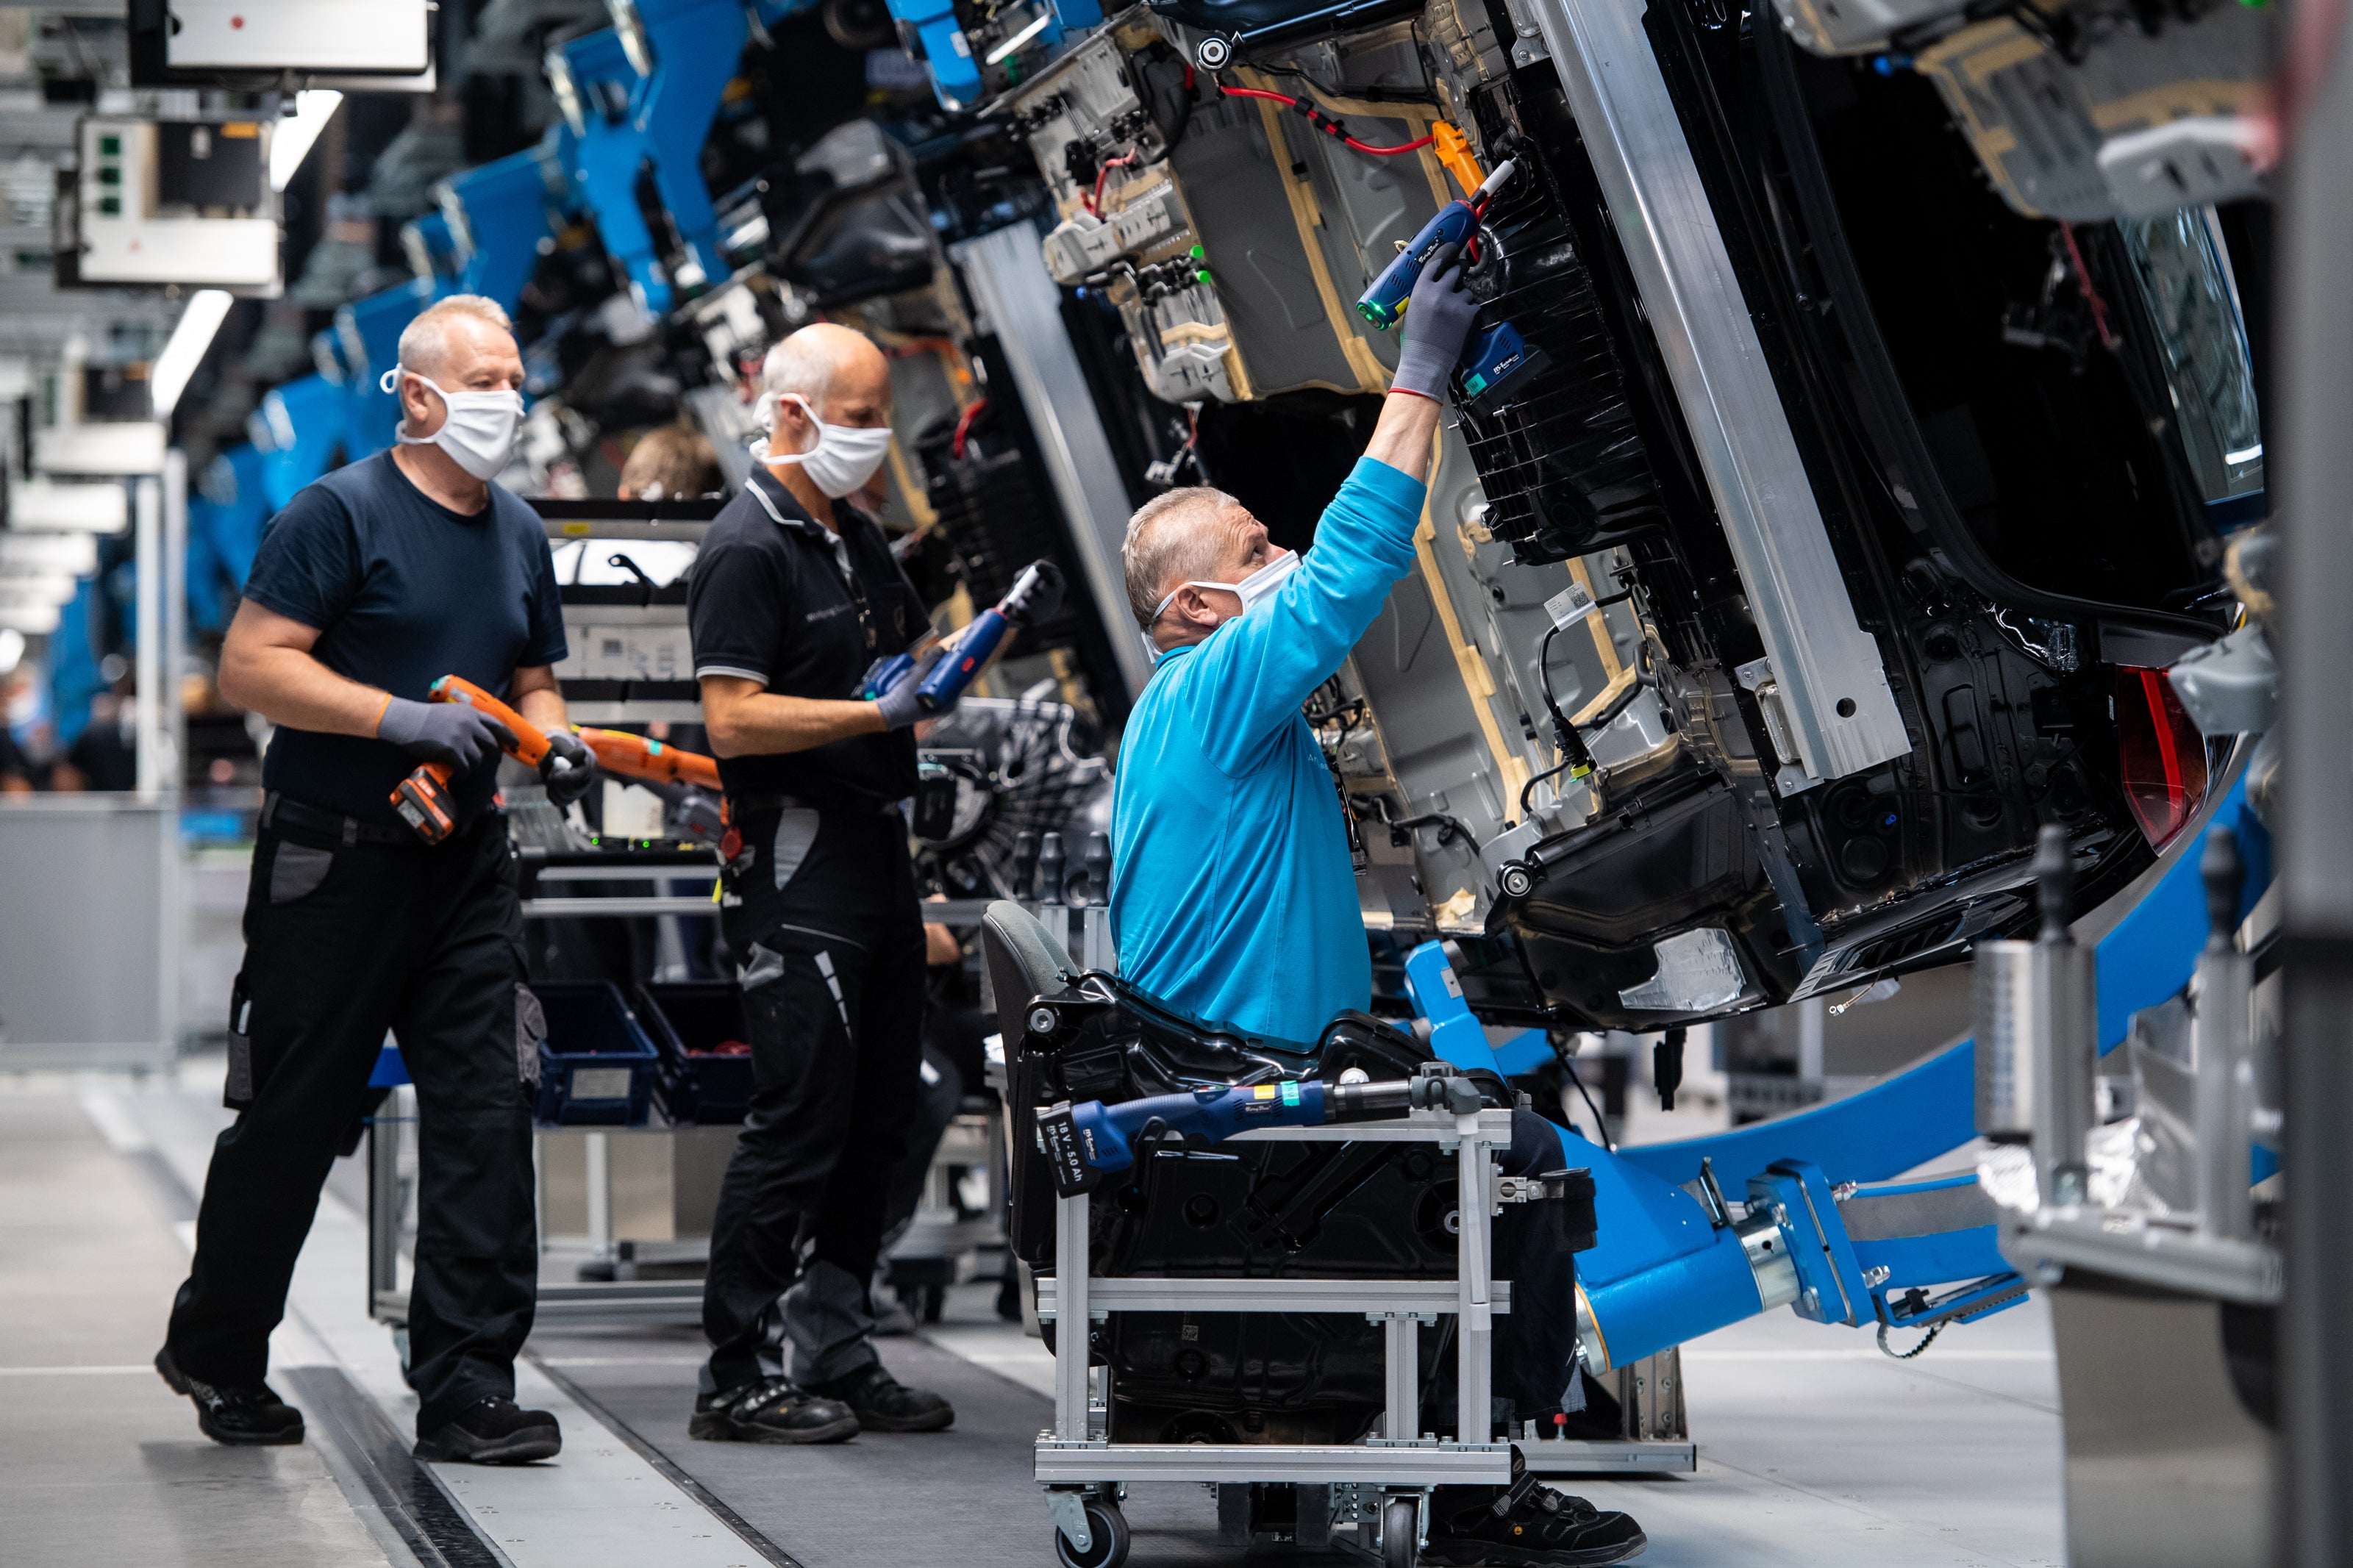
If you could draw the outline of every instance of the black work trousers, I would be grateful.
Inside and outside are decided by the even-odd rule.
[[[893,1166],[901,1160],[920,1091],[921,1030],[925,1001],[923,940],[902,817],[897,810],[818,810],[797,805],[743,813],[736,823],[744,848],[723,869],[723,925],[740,970],[755,1090],[720,1194],[704,1295],[703,1328],[713,1349],[700,1379],[704,1393],[733,1389],[763,1376],[786,1374],[804,1384],[831,1381],[873,1363],[871,1281],[884,1226]]]
[[[198,1381],[232,1385],[260,1383],[296,1262],[337,1149],[367,1103],[367,1080],[389,1029],[415,1083],[419,1112],[419,1224],[409,1310],[410,1383],[419,1395],[418,1432],[427,1435],[482,1397],[513,1394],[512,1363],[533,1321],[537,1262],[527,1071],[536,1079],[537,1010],[523,989],[520,910],[503,818],[489,813],[440,846],[350,842],[283,825],[263,828],[257,843],[243,926],[248,948],[233,1005],[229,1101],[242,1113],[217,1139],[198,1214],[196,1254],[171,1315],[167,1342],[181,1371]]]

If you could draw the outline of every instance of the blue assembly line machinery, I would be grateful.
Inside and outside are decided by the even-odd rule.
[[[1965,1145],[1978,1134],[1977,1043],[1965,1039],[1864,1092],[1812,1110],[1708,1137],[1615,1151],[1562,1133],[1567,1164],[1590,1167],[1596,1182],[1599,1244],[1579,1258],[1579,1346],[1589,1372],[1625,1365],[1785,1303],[1813,1321],[1892,1330],[1925,1330],[1989,1315],[2022,1300],[2030,1286],[2001,1244],[2001,1211],[1973,1173],[1904,1184],[1893,1179]],[[2268,836],[2239,783],[2221,796],[2202,830],[2181,837],[2140,897],[2096,945],[2097,1042],[2103,1055],[2125,1041],[2136,1013],[2165,1004],[2189,984],[2210,930],[2200,859],[2218,827],[2234,837],[2246,864],[2242,913],[2269,882]],[[1407,960],[1409,988],[1430,1026],[1432,1050],[1458,1067],[1525,1073],[1551,1053],[1535,1030],[1492,1047],[1438,942],[1421,945]],[[2276,1163],[2257,1149],[2252,1174],[2263,1177]],[[1746,1193],[1746,1214],[1736,1215],[1725,1187]]]

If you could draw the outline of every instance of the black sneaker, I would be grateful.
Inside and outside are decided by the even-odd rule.
[[[177,1369],[167,1347],[157,1353],[153,1365],[173,1392],[191,1398],[195,1406],[201,1431],[215,1441],[227,1446],[275,1446],[301,1444],[306,1432],[301,1413],[286,1404],[265,1384],[237,1387],[217,1386],[187,1377]]]
[[[1524,1455],[1513,1447],[1513,1484],[1505,1489],[1444,1488],[1434,1497],[1431,1526],[1424,1561],[1445,1565],[1491,1564],[1504,1568],[1581,1568],[1626,1562],[1645,1551],[1648,1540],[1638,1524],[1624,1513],[1598,1510],[1590,1502],[1542,1485],[1526,1472]],[[1483,1500],[1472,1500],[1472,1493],[1486,1493]]]
[[[413,1449],[416,1458],[430,1462],[460,1462],[488,1464],[518,1464],[554,1458],[562,1447],[560,1426],[550,1412],[522,1409],[510,1398],[491,1395],[478,1402],[427,1436],[419,1439]]]
[[[860,1420],[846,1405],[798,1387],[784,1377],[768,1377],[720,1393],[699,1395],[688,1427],[690,1438],[769,1444],[811,1444],[844,1441],[859,1434]]]
[[[810,1385],[810,1392],[847,1404],[864,1429],[891,1432],[931,1431],[947,1428],[955,1418],[952,1405],[942,1395],[901,1385],[878,1362],[859,1371],[824,1384]]]

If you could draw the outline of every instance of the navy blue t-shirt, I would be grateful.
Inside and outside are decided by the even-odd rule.
[[[515,668],[554,665],[567,655],[560,596],[543,525],[528,505],[493,483],[485,510],[469,517],[430,500],[402,473],[387,450],[333,472],[302,490],[268,524],[243,596],[322,633],[311,653],[331,670],[403,698],[423,701],[432,680],[454,673],[507,700]],[[389,796],[419,761],[396,746],[371,738],[327,734],[280,725],[264,760],[264,785],[301,802],[373,823],[400,825]],[[452,782],[459,811],[469,819],[488,806],[495,786],[495,758]]]

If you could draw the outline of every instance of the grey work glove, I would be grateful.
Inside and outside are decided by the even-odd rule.
[[[516,739],[503,724],[464,703],[427,703],[393,697],[379,720],[375,735],[419,757],[466,772],[516,743]]]
[[[568,730],[560,729],[545,733],[549,749],[538,766],[551,803],[560,809],[586,796],[599,774],[595,753]]]
[[[888,730],[896,731],[910,727],[920,721],[940,717],[955,708],[954,700],[936,710],[924,708],[917,700],[917,689],[937,664],[943,651],[936,647],[918,660],[874,700]]]
[[[1017,580],[998,607],[1013,626],[1028,628],[1050,619],[1058,612],[1064,599],[1065,583],[1060,569],[1050,558],[1034,562]]]
[[[1424,268],[1410,295],[1404,321],[1404,338],[1390,390],[1417,394],[1442,403],[1447,384],[1462,353],[1480,303],[1464,285],[1465,272],[1459,246],[1441,246]]]

